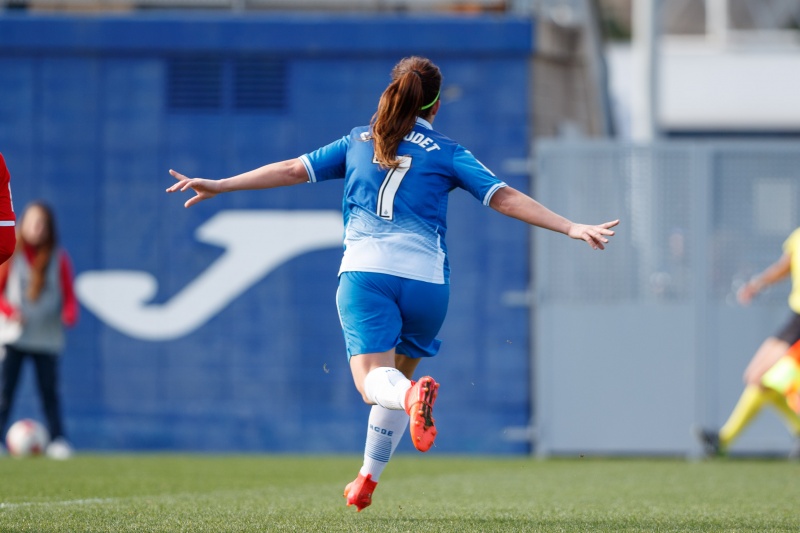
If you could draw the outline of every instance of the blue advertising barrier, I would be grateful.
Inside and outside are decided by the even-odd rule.
[[[445,81],[436,128],[463,144],[511,185],[527,191],[527,176],[502,174],[505,160],[526,156],[529,144],[530,58],[533,52],[532,21],[507,17],[254,15],[162,13],[78,17],[7,13],[0,15],[0,147],[10,167],[17,212],[33,199],[45,199],[55,207],[61,240],[73,259],[82,314],[63,355],[61,387],[68,435],[78,449],[361,453],[368,411],[352,384],[335,306],[338,264],[341,256],[341,182],[302,185],[286,189],[225,195],[187,210],[182,205],[189,195],[166,195],[169,167],[191,176],[223,177],[313,150],[368,122],[397,59],[414,53],[431,57],[443,70]],[[467,453],[525,453],[527,446],[505,439],[506,428],[529,422],[529,319],[527,309],[504,306],[503,293],[527,289],[529,277],[529,233],[525,226],[487,209],[462,190],[451,194],[448,241],[452,268],[452,296],[439,356],[419,367],[442,382],[436,417],[441,431],[435,451]],[[40,416],[29,367],[12,418]],[[412,450],[407,438],[400,450]]]

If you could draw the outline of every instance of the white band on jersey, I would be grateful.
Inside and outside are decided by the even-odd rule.
[[[9,226],[15,226],[15,221],[0,221],[0,227]]]
[[[484,197],[483,202],[482,202],[484,206],[490,206],[491,199],[494,194],[498,190],[502,188],[507,187],[507,183],[501,182],[492,186],[489,190]]]
[[[312,166],[307,156],[304,154],[299,157],[299,158],[305,167],[309,178],[308,183],[316,183],[316,177]]]

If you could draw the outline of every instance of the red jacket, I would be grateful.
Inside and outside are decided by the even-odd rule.
[[[10,185],[10,175],[1,152],[0,155],[0,265],[8,260],[14,252],[16,242],[15,223],[16,219],[13,207]]]
[[[17,218],[14,214],[14,205],[11,200],[11,174],[9,174],[3,154],[0,154],[0,264],[5,263],[14,252],[14,248],[17,243],[17,236],[15,228]]]

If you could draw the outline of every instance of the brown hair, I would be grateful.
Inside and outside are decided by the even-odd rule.
[[[35,301],[38,299],[44,287],[46,276],[46,272],[58,243],[58,239],[54,214],[50,206],[41,201],[34,201],[27,206],[23,215],[23,219],[32,208],[37,208],[41,210],[44,216],[47,233],[44,241],[36,250],[34,258],[31,267],[31,282],[27,289],[27,295],[30,300]],[[25,245],[21,232],[17,242],[17,250],[21,252],[21,248]]]
[[[382,168],[398,168],[397,152],[400,142],[413,129],[417,116],[430,117],[433,106],[422,108],[436,101],[441,87],[442,76],[438,67],[426,58],[413,56],[402,59],[391,71],[391,82],[380,97],[377,111],[372,118],[370,135],[374,142],[375,157]]]

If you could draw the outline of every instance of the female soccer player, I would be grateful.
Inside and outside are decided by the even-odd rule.
[[[481,202],[510,217],[587,242],[594,249],[603,249],[618,220],[598,225],[575,224],[501,181],[465,148],[431,128],[440,109],[441,71],[428,59],[411,56],[400,61],[392,70],[390,83],[381,96],[370,125],[354,128],[348,135],[313,152],[221,180],[191,179],[171,169],[170,174],[178,180],[166,192],[193,190],[196,194],[185,203],[186,208],[224,192],[267,188],[344,178],[344,252],[339,275],[337,304],[354,382],[365,402],[371,405],[363,465],[356,479],[345,487],[346,505],[355,505],[359,511],[371,504],[371,496],[381,474],[410,421],[410,433],[415,447],[424,453],[433,445],[436,432],[432,411],[439,385],[429,376],[410,381],[421,358],[436,356],[441,342],[436,338],[445,317],[449,295],[449,266],[445,242],[447,195],[455,188],[463,188]]]
[[[792,275],[792,289],[788,300],[791,314],[786,323],[773,335],[766,338],[756,352],[745,370],[743,377],[745,388],[728,419],[719,431],[699,429],[697,433],[706,455],[713,456],[724,454],[732,443],[755,417],[767,403],[775,407],[796,439],[795,445],[790,453],[790,457],[800,459],[800,416],[792,410],[785,396],[769,387],[765,387],[762,381],[764,376],[800,338],[800,227],[789,235],[783,246],[784,252],[779,259],[741,287],[737,295],[739,302],[743,305],[748,305],[754,297],[768,286],[783,280]]]

